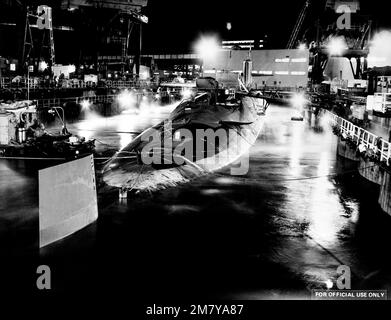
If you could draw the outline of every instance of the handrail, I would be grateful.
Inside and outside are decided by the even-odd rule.
[[[146,80],[113,80],[99,81],[98,83],[76,79],[64,79],[58,82],[52,80],[48,80],[37,78],[33,78],[19,77],[18,80],[13,82],[14,78],[10,78],[0,77],[0,88],[4,88],[25,89],[28,87],[32,90],[39,89],[56,88],[60,89],[75,88],[88,88],[90,87],[99,88],[103,87],[108,88],[128,88],[132,87],[139,88],[147,88],[151,82]]]
[[[52,98],[33,100],[37,102],[37,106],[39,107],[50,108],[55,106],[59,106],[64,103],[68,103],[73,102],[77,104],[81,104],[83,101],[87,101],[94,104],[95,103],[111,103],[115,101],[118,96],[119,95],[95,95],[97,96],[93,96],[87,97],[89,96],[58,98]],[[141,92],[135,92],[134,94],[139,97],[145,95],[145,93]]]
[[[345,137],[349,137],[359,146],[363,146],[368,149],[373,151],[376,154],[380,153],[380,161],[389,164],[391,156],[391,143],[376,135],[362,128],[355,125],[351,122],[332,113],[326,110],[326,112],[330,115],[332,124],[339,126],[339,130]]]

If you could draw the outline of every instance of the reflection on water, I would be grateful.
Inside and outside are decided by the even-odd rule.
[[[83,119],[78,121],[72,125],[68,125],[70,131],[88,139],[93,138],[97,139],[97,151],[99,152],[110,146],[117,149],[122,149],[131,142],[133,138],[147,128],[157,124],[168,117],[169,114],[177,105],[161,106],[148,102],[145,98],[137,109],[133,108],[124,109],[120,115],[108,117],[101,116],[95,111],[93,106],[84,109],[82,113]]]
[[[200,294],[215,292],[228,298],[277,298],[286,295],[297,297],[306,296],[309,288],[325,288],[325,281],[336,277],[336,269],[341,263],[350,266],[354,277],[352,287],[359,287],[374,270],[384,284],[389,272],[388,258],[389,242],[387,235],[391,227],[390,217],[381,212],[377,204],[377,189],[350,170],[352,164],[336,159],[336,140],[324,117],[318,123],[324,130],[317,128],[314,121],[295,122],[290,120],[295,111],[285,107],[270,106],[265,119],[265,125],[256,144],[251,150],[250,171],[245,177],[229,176],[229,170],[193,181],[177,188],[163,191],[145,199],[129,199],[126,204],[105,194],[100,201],[100,217],[97,232],[83,231],[55,246],[55,253],[76,264],[75,252],[80,253],[81,265],[91,276],[90,285],[95,283],[94,276],[99,275],[99,286],[113,282],[134,284],[134,277],[144,277],[143,287],[137,289],[166,296],[171,289],[173,295],[186,296],[199,290]],[[83,120],[74,123],[71,128],[80,134],[99,139],[103,150],[108,145],[120,148],[134,137],[128,132],[139,132],[165,118],[171,107],[139,113],[126,113],[106,119],[92,113]],[[37,181],[23,171],[0,162],[1,175],[13,184],[0,180],[1,219],[20,219],[24,209],[29,208],[37,213],[36,193]],[[61,284],[65,288],[73,284],[65,279],[82,277],[83,282],[86,276],[68,272],[57,276],[65,278]],[[84,240],[92,238],[92,251],[79,246]],[[126,264],[126,257],[132,257],[132,263]],[[102,274],[110,274],[110,279],[102,278]],[[132,268],[137,268],[138,272],[128,272]],[[16,198],[25,199],[18,202]]]

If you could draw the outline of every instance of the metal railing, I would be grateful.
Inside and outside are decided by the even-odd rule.
[[[117,89],[130,88],[148,88],[152,84],[151,81],[143,80],[112,80],[100,81],[97,83],[91,81],[87,81],[76,79],[65,79],[58,81],[50,80],[46,80],[38,78],[33,78],[28,79],[25,77],[5,78],[3,76],[0,80],[0,88],[9,89],[26,89],[29,87],[30,90],[44,89],[51,88],[65,89],[74,88],[113,88]]]
[[[108,103],[113,103],[118,101],[118,95],[96,95],[94,96],[84,96],[76,97],[56,98],[42,99],[34,100],[38,107],[47,108],[58,107],[68,103],[83,104],[85,101],[91,104]],[[149,97],[151,98],[153,94],[149,92],[150,93],[138,92],[132,92],[132,94],[136,99],[136,104],[140,103],[143,97]]]
[[[346,137],[348,137],[358,145],[356,146],[364,146],[368,150],[372,150],[375,154],[379,154],[381,162],[385,162],[386,164],[390,164],[391,152],[391,143],[381,138],[362,128],[355,125],[351,122],[332,113],[328,111],[326,111],[331,118],[331,123],[339,128],[340,132]]]
[[[92,104],[105,103],[112,103],[116,101],[119,95],[96,95],[98,96],[73,97],[61,98],[57,98],[43,99],[35,100],[38,107],[46,108],[50,108],[54,107],[61,106],[67,103],[72,103],[81,104],[85,101]],[[138,103],[144,95],[144,93],[139,92],[134,93]]]

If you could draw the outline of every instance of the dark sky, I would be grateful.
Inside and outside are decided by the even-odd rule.
[[[288,40],[305,0],[240,0],[236,1],[228,0],[149,0],[149,4],[145,12],[150,17],[150,24],[144,28],[145,49],[153,51],[159,50],[163,51],[168,48],[172,50],[189,50],[191,43],[203,33],[213,33],[224,39],[236,40],[241,39],[262,39],[266,33],[269,37],[270,46],[276,48],[283,48]],[[390,0],[361,0],[362,13],[373,15],[379,27],[384,26],[391,26]],[[326,0],[312,0],[312,5],[302,30],[314,28],[315,22],[320,13],[324,11]],[[226,24],[229,20],[232,24],[232,31],[227,31]]]
[[[242,0],[238,1],[200,0],[196,1],[186,0],[150,0],[146,13],[150,19],[150,24],[144,28],[145,44],[147,48],[167,48],[188,49],[192,42],[203,33],[213,33],[225,39],[263,39],[266,33],[274,43],[281,43],[282,37],[287,37],[287,31],[292,29],[303,4],[303,0],[284,1],[284,3],[276,1],[254,1]],[[231,32],[226,29],[226,22],[232,22]]]
[[[144,26],[143,39],[143,53],[186,53],[192,51],[192,44],[203,34],[213,34],[224,40],[257,40],[264,39],[267,34],[268,48],[284,48],[296,22],[305,0],[209,0],[149,0],[148,7],[144,9],[144,13],[149,17],[149,24]],[[69,58],[76,59],[85,55],[92,55],[98,52],[104,55],[95,44],[105,32],[98,33],[95,28],[87,25],[100,25],[103,31],[115,12],[107,10],[103,11],[83,10],[73,13],[59,11],[60,0],[19,0],[31,4],[46,3],[56,9],[53,17],[55,25],[76,25],[77,32],[55,32],[56,53],[60,60]],[[13,21],[19,15],[19,28],[5,27],[0,28],[0,55],[9,56],[14,56],[16,51],[16,39],[22,40],[23,34],[23,18],[20,13],[16,14],[7,12],[1,4],[11,0],[0,0],[0,22]],[[373,15],[378,26],[385,26],[391,29],[391,0],[361,0],[362,13]],[[309,39],[314,40],[315,26],[317,17],[324,16],[324,9],[326,0],[313,0],[299,39],[306,30],[310,34]],[[138,47],[138,33],[132,33],[130,52],[133,53]],[[231,22],[232,28],[229,32],[226,28],[227,22]],[[120,54],[120,48],[114,52]]]

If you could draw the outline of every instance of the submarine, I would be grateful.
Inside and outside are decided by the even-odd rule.
[[[214,78],[207,77],[196,79],[196,90],[193,96],[180,102],[178,106],[173,110],[166,120],[144,131],[129,144],[114,155],[102,169],[101,181],[104,187],[117,188],[123,193],[134,192],[153,192],[186,183],[194,179],[237,164],[242,157],[246,155],[261,131],[265,113],[269,104],[267,99],[257,92],[248,91],[241,81],[243,89],[234,93],[221,87]],[[232,175],[242,175],[247,173],[245,164],[242,168],[231,168]]]

